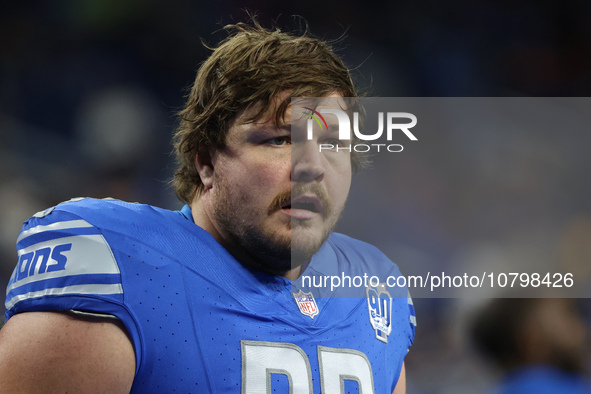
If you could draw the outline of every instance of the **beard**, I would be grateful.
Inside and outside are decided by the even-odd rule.
[[[237,195],[235,188],[228,184],[223,177],[219,177],[216,181],[217,188],[214,194],[215,205],[213,210],[213,214],[219,231],[226,236],[234,248],[238,247],[239,254],[245,253],[251,266],[266,272],[279,275],[299,266],[306,265],[326,240],[334,228],[342,212],[344,205],[335,214],[333,206],[323,188],[317,184],[297,184],[290,190],[278,194],[267,208],[263,207],[258,208],[248,196]],[[264,226],[264,219],[269,217],[281,210],[283,205],[293,198],[306,193],[313,194],[319,199],[322,210],[323,219],[328,224],[319,236],[314,230],[315,225],[311,221],[293,219],[285,224],[285,230],[291,230],[282,234]],[[242,263],[246,263],[239,258]]]
[[[299,266],[307,264],[315,253],[319,250],[334,229],[342,213],[344,206],[337,208],[333,205],[324,189],[316,183],[308,184],[297,183],[292,188],[285,196],[279,207],[285,202],[303,195],[314,195],[319,201],[323,220],[326,224],[320,235],[314,233],[314,222],[306,220],[291,219],[290,223],[291,227],[291,269],[295,268]]]

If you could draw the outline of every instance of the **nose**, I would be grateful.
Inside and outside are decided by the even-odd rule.
[[[320,181],[323,179],[325,171],[322,154],[319,150],[319,146],[313,141],[303,141],[292,144],[292,161],[291,180],[295,182],[307,182]]]

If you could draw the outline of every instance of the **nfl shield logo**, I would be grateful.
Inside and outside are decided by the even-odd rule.
[[[300,289],[297,293],[293,294],[294,299],[295,299],[299,309],[301,313],[308,316],[312,318],[318,314],[318,308],[314,298],[311,292],[305,293]]]

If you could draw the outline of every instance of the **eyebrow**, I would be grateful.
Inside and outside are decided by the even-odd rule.
[[[271,124],[265,125],[258,128],[258,129],[266,131],[273,131],[277,130],[287,132],[291,132],[291,125],[292,124],[284,123],[279,125]]]

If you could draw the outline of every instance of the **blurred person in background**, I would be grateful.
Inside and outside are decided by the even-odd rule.
[[[478,349],[497,364],[501,368],[503,375],[500,383],[492,392],[502,394],[591,394],[591,386],[584,376],[585,368],[587,329],[581,315],[572,299],[548,298],[501,298],[494,300],[477,312],[472,325],[472,335]]]

